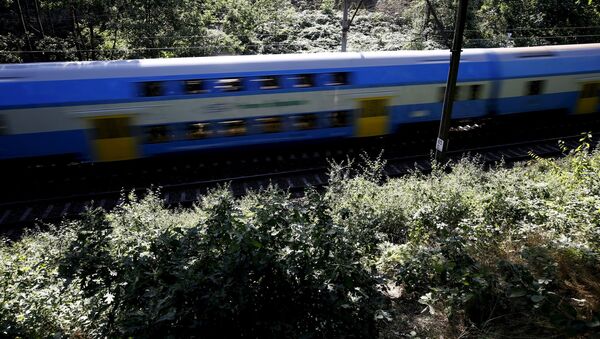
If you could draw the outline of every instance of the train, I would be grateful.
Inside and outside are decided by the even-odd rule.
[[[119,161],[184,152],[307,142],[317,140],[376,137],[401,131],[421,123],[439,121],[449,65],[449,50],[424,51],[357,52],[239,56],[15,64],[0,64],[0,160],[25,159],[66,156],[82,161],[100,162]],[[475,119],[560,110],[568,114],[592,114],[600,110],[600,44],[586,44],[521,48],[465,49],[462,54],[452,119]]]

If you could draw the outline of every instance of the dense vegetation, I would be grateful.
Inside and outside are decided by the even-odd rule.
[[[586,143],[560,161],[537,159],[517,167],[486,169],[475,160],[462,160],[446,171],[438,165],[429,176],[416,172],[399,180],[381,177],[382,162],[365,160],[357,164],[332,165],[329,187],[323,192],[308,192],[304,197],[292,199],[277,187],[236,199],[224,187],[207,194],[192,209],[166,210],[154,192],[141,199],[130,196],[110,214],[91,210],[79,221],[67,221],[51,230],[31,233],[18,241],[0,243],[0,336],[147,337],[151,336],[254,337],[457,337],[478,336],[535,337],[589,335],[600,331],[600,150],[591,151]]]
[[[340,0],[134,0],[0,0],[0,63],[63,60],[83,60],[241,54],[305,52],[340,50]],[[494,47],[595,42],[600,39],[600,2],[591,0],[529,0],[525,1],[471,0],[468,19],[465,45],[471,47]],[[447,47],[452,34],[455,12],[455,0],[369,0],[362,3],[349,34],[349,50],[391,50],[436,48]],[[360,1],[352,0],[354,8]]]

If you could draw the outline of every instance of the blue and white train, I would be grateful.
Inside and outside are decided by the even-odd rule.
[[[449,63],[449,51],[401,51],[387,52],[241,56],[110,61],[43,63],[0,65],[0,159],[24,158],[71,155],[83,161],[116,161],[186,151],[322,139],[377,136],[395,132],[410,124],[439,120]],[[462,56],[453,119],[469,119],[550,110],[563,110],[571,115],[599,112],[600,70],[600,44],[581,45],[501,49],[466,49]]]

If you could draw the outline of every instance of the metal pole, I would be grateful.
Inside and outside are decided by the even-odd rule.
[[[436,143],[436,147],[435,160],[442,161],[445,159],[448,148],[448,134],[452,113],[454,97],[456,90],[456,84],[459,66],[462,43],[468,5],[468,0],[459,0],[459,6],[456,19],[455,30],[451,52],[450,66],[443,104],[443,108],[438,137]]]
[[[343,9],[342,30],[342,35],[341,50],[342,52],[346,52],[347,46],[347,34],[349,29],[348,16],[348,0],[344,0],[343,5]]]

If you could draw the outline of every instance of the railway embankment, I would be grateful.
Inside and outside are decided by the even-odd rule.
[[[536,159],[516,166],[489,168],[474,159],[455,162],[448,168],[436,164],[428,175],[418,172],[392,180],[385,177],[382,162],[368,160],[332,165],[328,187],[321,191],[309,191],[298,199],[275,187],[237,198],[225,187],[213,190],[200,198],[193,208],[168,209],[154,192],[142,198],[131,196],[110,212],[90,211],[80,218],[0,244],[0,336],[19,337],[73,336],[78,337],[217,337],[563,337],[591,337],[600,332],[600,151],[584,141],[561,160]]]

